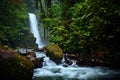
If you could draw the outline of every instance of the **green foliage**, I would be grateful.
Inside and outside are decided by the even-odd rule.
[[[57,4],[52,4],[50,11],[51,14],[48,19],[48,17],[43,19],[44,23],[45,26],[49,26],[50,30],[50,42],[54,42],[60,46],[63,50],[68,51],[82,51],[86,53],[93,53],[93,50],[97,48],[101,48],[103,46],[109,46],[107,43],[113,40],[113,38],[109,38],[109,36],[113,36],[115,38],[119,37],[118,35],[120,32],[120,22],[119,24],[120,18],[120,6],[118,5],[119,1],[116,2],[115,0],[110,1],[110,0],[103,1],[99,0],[86,0],[78,1],[76,0],[76,2],[69,1],[69,3],[67,3],[63,1],[65,3],[61,3],[61,5]],[[116,44],[118,41],[116,43],[112,43],[112,44]]]
[[[23,1],[24,0],[18,0],[17,2],[14,0],[4,0],[0,1],[0,15],[1,13],[0,18],[0,41],[1,45],[7,45],[11,47],[15,47],[23,45],[26,46],[25,44],[27,44],[29,40],[28,41],[29,36],[31,36],[32,35],[29,30],[28,23],[28,12],[26,7]]]

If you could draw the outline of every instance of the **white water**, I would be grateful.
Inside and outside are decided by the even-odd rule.
[[[33,76],[33,80],[105,80],[103,79],[98,79],[102,77],[106,78],[104,77],[108,78],[109,75],[109,78],[118,73],[119,72],[114,71],[104,67],[79,67],[75,66],[77,67],[71,66],[65,67],[61,66],[64,64],[58,65],[54,63],[54,62],[49,59],[50,58],[46,56],[45,53],[42,53],[36,52],[37,57],[43,57],[44,55],[45,59],[44,57],[43,67],[41,68],[34,69],[35,71]],[[56,78],[58,77],[62,77],[62,79]],[[44,79],[47,77],[48,77],[48,79]],[[34,79],[37,78],[39,79]]]
[[[43,67],[41,68],[34,69],[33,80],[106,80],[106,77],[107,79],[107,80],[111,80],[112,79],[108,79],[108,78],[109,76],[109,78],[114,76],[115,75],[119,73],[116,71],[111,70],[107,68],[101,67],[81,67],[75,66],[75,62],[72,66],[64,67],[63,68],[63,63],[60,65],[55,64],[54,62],[49,59],[44,52],[36,52],[36,56],[39,57],[46,57],[44,58]],[[31,31],[34,35],[36,39],[36,43],[38,44],[39,48],[42,48],[44,46],[40,36],[39,33],[38,29],[38,25],[37,20],[35,15],[31,13],[29,13],[29,17],[30,21]],[[119,80],[120,78],[118,79],[115,80]],[[63,61],[64,63],[64,60]]]
[[[39,33],[37,20],[36,16],[32,13],[28,13],[29,15],[30,25],[30,29],[36,39],[36,43],[38,44],[38,48],[43,48],[44,45],[41,39],[41,37]]]

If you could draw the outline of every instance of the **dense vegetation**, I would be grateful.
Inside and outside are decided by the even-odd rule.
[[[49,5],[47,5],[47,13],[43,15],[42,14],[44,24],[45,26],[49,26],[50,30],[50,41],[56,43],[64,49],[68,51],[72,50],[73,51],[78,51],[84,49],[82,50],[90,49],[90,52],[92,52],[94,48],[100,48],[104,46],[108,46],[110,47],[114,46],[114,43],[112,42],[119,43],[119,40],[114,38],[118,38],[120,36],[118,35],[120,32],[120,22],[119,24],[120,18],[120,10],[119,1],[111,0],[113,1],[108,0],[104,1],[98,0],[81,0],[83,1],[77,0],[74,1],[70,0],[65,0],[67,1],[60,0],[60,2],[57,2],[53,0],[53,1],[49,1]],[[41,1],[37,0],[35,1],[40,1],[38,2],[42,3]],[[44,10],[43,13],[46,11],[43,9]],[[115,40],[117,41],[113,41],[113,39]],[[119,47],[119,44],[118,46],[115,47]],[[52,4],[50,3],[52,2]],[[47,2],[46,4],[48,4]]]
[[[27,0],[17,0],[1,0],[0,3],[0,45],[6,45],[12,47],[30,47],[34,45],[35,40],[32,34],[30,33],[28,25],[28,8],[26,8],[31,6],[30,10],[34,11],[33,8],[35,8],[39,10],[39,16],[46,29],[50,28],[49,29],[49,41],[57,44],[64,50],[62,51],[68,52],[77,53],[82,55],[91,57],[97,53],[102,54],[102,56],[106,56],[112,59],[111,62],[116,62],[120,60],[120,54],[119,56],[120,50],[120,37],[120,21],[120,1],[116,0],[33,0],[36,2],[33,4]],[[26,7],[25,3],[26,1],[28,5]],[[113,65],[117,65],[116,63]]]
[[[49,27],[49,41],[57,44],[66,52],[78,53],[82,55],[92,57],[92,56],[99,57],[105,57],[106,59],[109,58],[110,63],[112,62],[116,62],[120,60],[120,54],[119,56],[120,50],[120,37],[120,21],[120,1],[114,0],[45,0],[45,2],[40,0],[35,0],[37,4],[38,3],[41,5],[36,4],[37,8],[39,8],[41,12],[40,15],[44,24],[45,28]],[[45,6],[45,8],[42,7]],[[116,64],[117,63],[113,64],[116,65]],[[115,60],[110,60],[113,59]],[[98,52],[98,56],[97,54]]]
[[[33,36],[30,32],[29,30],[28,19],[28,11],[23,0],[1,0],[0,3],[0,45],[6,45],[10,47],[28,47],[28,44],[30,48],[30,45],[34,45],[35,40]]]

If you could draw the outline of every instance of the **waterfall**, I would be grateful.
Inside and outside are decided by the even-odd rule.
[[[34,69],[33,79],[31,80],[104,80],[108,79],[106,80],[111,80],[111,78],[116,78],[117,75],[119,79],[115,79],[117,80],[120,80],[119,76],[118,76],[120,73],[116,71],[112,70],[108,68],[102,67],[91,67],[85,66],[81,67],[77,66],[72,66],[75,64],[66,67],[62,65],[64,65],[64,60],[63,58],[63,63],[62,63],[58,65],[54,62],[48,57],[46,55],[44,52],[36,52],[36,56],[37,58],[41,57],[45,57],[44,59],[43,66],[42,68],[38,68]],[[36,39],[36,43],[38,44],[38,48],[43,48],[45,44],[46,43],[42,43],[44,42],[42,41],[40,33],[38,29],[38,25],[36,16],[32,13],[28,13],[29,15],[30,25],[30,29]]]
[[[41,38],[38,28],[38,25],[36,16],[32,13],[28,13],[29,15],[30,25],[30,29],[36,39],[36,43],[38,44],[38,48],[43,48],[44,46],[44,45]]]

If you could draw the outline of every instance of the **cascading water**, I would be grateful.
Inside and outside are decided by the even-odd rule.
[[[66,67],[63,66],[63,64],[58,65],[47,57],[45,53],[43,52],[36,52],[36,56],[39,57],[46,57],[44,58],[43,67],[41,68],[34,69],[33,80],[114,80],[115,77],[115,80],[120,80],[119,74],[119,72],[118,71],[110,70],[109,68],[99,67],[79,67],[74,64],[70,66]],[[35,15],[31,13],[29,13],[30,24],[31,30],[31,31],[34,35],[36,39],[36,43],[38,44],[39,48],[42,48],[44,45],[44,43],[43,43],[39,34],[37,20]],[[118,76],[116,79],[116,75]],[[119,79],[117,79],[118,77]],[[64,63],[64,60],[63,61]]]
[[[33,76],[33,80],[113,80],[115,79],[113,78],[117,78],[115,80],[118,80],[120,79],[119,75],[120,73],[118,71],[112,70],[108,68],[102,67],[98,66],[100,67],[80,67],[73,65],[66,67],[63,66],[63,63],[59,65],[56,64],[46,56],[44,52],[42,53],[36,52],[36,56],[39,57],[46,57],[44,58],[43,67],[41,68],[34,69],[35,71]],[[63,61],[64,63],[64,60]]]
[[[29,15],[30,25],[30,29],[36,39],[36,43],[38,44],[38,48],[43,48],[44,45],[41,39],[41,37],[39,33],[37,20],[36,16],[32,13],[28,13]]]

